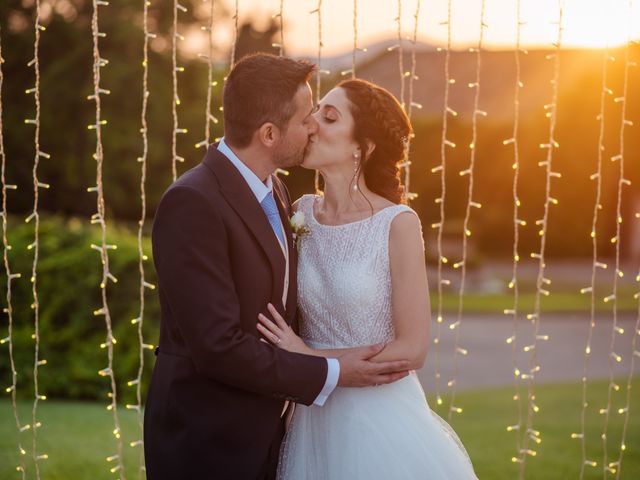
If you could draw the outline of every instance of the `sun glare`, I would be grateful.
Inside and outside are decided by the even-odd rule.
[[[631,39],[640,39],[640,1],[633,2],[630,15],[629,0],[564,0],[563,33],[562,45],[567,48],[597,48],[620,46],[626,42],[628,33]],[[525,48],[553,48],[551,44],[556,40],[560,0],[520,0],[522,21],[521,42]],[[288,1],[284,4],[286,50],[288,55],[315,55],[317,51],[317,15],[308,13],[317,6],[317,0],[301,0],[296,2]],[[396,38],[398,2],[388,0],[358,0],[358,41],[360,45],[369,45],[378,41]],[[348,53],[353,46],[353,1],[323,0],[323,54],[329,56]],[[485,47],[489,49],[510,49],[515,44],[516,28],[516,0],[485,0],[486,17]],[[478,39],[481,0],[452,0],[452,41],[454,48],[462,49],[476,44]],[[447,42],[447,29],[442,23],[447,17],[448,0],[421,0],[418,34],[420,41],[440,46]],[[279,10],[280,0],[240,0],[240,21],[263,23]],[[417,0],[402,0],[402,22],[405,37],[411,32]],[[231,21],[222,21],[215,30],[216,42],[222,53],[232,38]],[[206,42],[204,38],[189,38],[189,49],[195,55]],[[224,0],[227,11],[235,9],[233,0]],[[195,37],[205,35],[194,30],[189,36]]]
[[[588,0],[574,0],[566,4],[566,20],[565,41],[570,45],[595,48],[623,45],[627,40],[627,34],[632,38],[638,38],[640,31],[640,8],[636,8],[629,16],[629,1]]]

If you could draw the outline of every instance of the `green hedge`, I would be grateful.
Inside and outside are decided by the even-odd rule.
[[[40,357],[47,360],[47,365],[40,367],[38,378],[41,393],[50,397],[86,399],[105,398],[110,389],[108,378],[98,376],[98,371],[107,366],[107,350],[99,347],[106,339],[105,317],[92,314],[102,306],[100,285],[102,270],[99,251],[89,248],[91,244],[101,244],[100,228],[78,218],[45,217],[40,220],[39,260],[37,270],[37,289],[40,308]],[[110,271],[119,281],[107,285],[107,295],[116,343],[114,347],[114,367],[120,399],[131,402],[135,397],[135,388],[125,386],[127,381],[136,378],[139,364],[137,325],[130,323],[140,313],[137,233],[134,227],[108,225],[107,242],[119,248],[109,251]],[[34,241],[34,222],[27,224],[22,219],[10,218],[7,232],[10,246],[9,260],[12,273],[20,273],[23,277],[12,281],[13,333],[13,349],[18,375],[18,396],[24,398],[33,395],[34,329],[33,295],[30,281],[34,252],[26,247]],[[144,339],[147,344],[158,344],[159,306],[156,290],[145,289]],[[4,388],[11,384],[8,347],[6,342],[0,349],[0,384]],[[151,258],[151,241],[146,237],[143,250],[150,259],[145,262],[145,279],[155,285],[156,277]],[[144,392],[155,357],[150,350],[145,350]],[[0,281],[0,304],[6,309],[6,273],[3,266]],[[0,338],[7,337],[8,317],[4,312],[0,329]]]

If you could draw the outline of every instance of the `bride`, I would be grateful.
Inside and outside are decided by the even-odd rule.
[[[298,279],[300,319],[300,337],[286,324],[273,307],[269,306],[273,321],[260,314],[258,329],[273,344],[290,351],[335,358],[358,346],[385,343],[385,347],[373,360],[382,361],[409,358],[412,370],[423,367],[428,347],[430,311],[421,224],[415,212],[405,205],[397,165],[405,158],[408,139],[412,132],[408,118],[397,101],[388,91],[366,81],[354,79],[342,82],[325,96],[314,114],[319,124],[317,135],[311,139],[303,167],[320,171],[324,181],[324,195],[305,195],[296,202],[295,208],[304,214],[306,224],[297,239],[299,251]],[[281,450],[277,477],[282,480],[458,479],[476,479],[469,456],[451,427],[429,408],[417,376],[413,373],[392,384],[363,388],[337,387],[323,407],[297,405]]]

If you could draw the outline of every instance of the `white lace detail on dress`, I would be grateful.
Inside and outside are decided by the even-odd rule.
[[[301,314],[300,333],[305,342],[316,348],[335,348],[367,345],[394,340],[394,329],[392,320],[391,281],[389,263],[389,233],[392,220],[402,212],[416,213],[406,205],[396,205],[385,208],[364,220],[336,226],[323,225],[317,222],[313,213],[315,195],[305,195],[300,199],[298,208],[304,213],[310,233],[301,239],[298,275],[298,298]]]

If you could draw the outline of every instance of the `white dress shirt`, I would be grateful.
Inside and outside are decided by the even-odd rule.
[[[252,170],[243,163],[225,142],[223,137],[219,143],[217,149],[229,159],[245,180],[260,204],[266,196],[271,192],[273,188],[271,176],[268,176],[266,182],[262,182]],[[336,387],[338,382],[340,370],[340,365],[338,360],[334,358],[327,358],[328,369],[327,376],[324,386],[320,393],[313,402],[315,405],[322,406]],[[288,292],[289,276],[288,260],[289,258],[287,245],[281,245],[286,261],[283,302],[286,306],[286,297]]]

